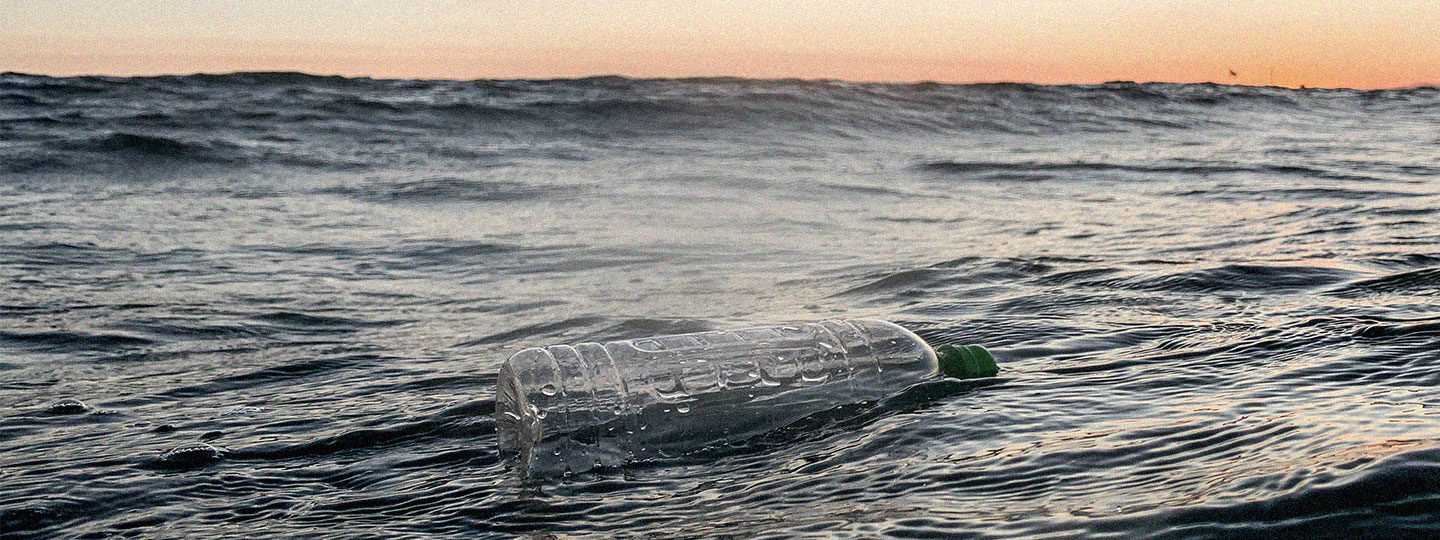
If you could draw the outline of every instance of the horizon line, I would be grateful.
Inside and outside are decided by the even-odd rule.
[[[636,76],[617,73],[606,73],[578,76],[536,77],[402,77],[309,72],[296,70],[256,70],[169,72],[123,75],[100,73],[82,73],[62,75],[7,70],[0,72],[0,76],[13,76],[42,77],[55,79],[76,78],[109,78],[132,79],[190,77],[199,76],[296,75],[317,78],[335,78],[351,80],[396,81],[437,81],[460,82],[489,81],[540,82],[579,81],[594,79],[621,79],[637,81],[682,81],[733,80],[775,82],[813,82],[886,85],[933,85],[958,86],[1015,85],[1048,87],[1099,86],[1121,84],[1148,85],[1205,85],[1247,88],[1269,88],[1287,90],[1342,90],[1365,91],[1440,89],[1440,82],[1418,82],[1400,86],[1367,88],[1336,86],[1285,86],[1273,84],[1249,84],[1212,81],[1192,82],[1153,80],[1116,79],[1095,83],[1046,83],[1011,80],[982,80],[963,82],[948,82],[933,80],[865,80],[830,77],[751,77],[735,75],[668,76],[656,77]]]

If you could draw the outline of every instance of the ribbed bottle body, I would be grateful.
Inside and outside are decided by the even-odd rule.
[[[814,413],[847,404],[880,399],[936,374],[936,355],[920,338],[899,326],[883,321],[859,319],[759,327],[596,343],[530,348],[514,354],[502,367],[498,382],[496,413],[501,450],[524,475],[548,475],[687,453],[710,445],[743,440],[783,426]]]

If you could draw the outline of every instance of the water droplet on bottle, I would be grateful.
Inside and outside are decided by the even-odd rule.
[[[680,404],[676,406],[676,411],[682,414],[687,413],[691,410],[690,404]]]
[[[808,383],[822,383],[828,379],[828,373],[823,371],[819,372],[802,372],[801,379]]]
[[[557,395],[558,391],[554,384],[546,383],[540,389],[541,393],[547,396],[552,396]]]
[[[658,396],[662,399],[668,401],[675,401],[689,396],[689,391],[684,384],[683,379],[677,374],[672,374],[669,381],[658,381],[655,388]]]
[[[758,371],[760,385],[765,386],[778,386],[782,383],[779,376],[778,370],[773,366],[769,366]],[[777,355],[776,359],[783,362],[783,356]]]

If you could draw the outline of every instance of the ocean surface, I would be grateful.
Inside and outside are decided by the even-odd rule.
[[[372,80],[261,73],[143,78],[61,78],[0,74],[0,538],[577,538],[1428,538],[1440,533],[1440,89],[1368,91],[1122,83],[1084,86],[888,84],[746,79],[490,81]],[[763,436],[682,456],[524,486],[499,461],[493,416],[496,368],[511,353],[528,346],[848,317],[892,319],[930,340],[986,344],[1004,369],[995,380],[928,383],[884,401],[835,410]]]

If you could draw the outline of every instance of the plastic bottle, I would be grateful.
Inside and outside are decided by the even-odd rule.
[[[679,455],[712,444],[742,440],[786,425],[806,416],[841,405],[881,399],[922,381],[943,375],[964,378],[995,375],[998,369],[989,353],[978,346],[932,348],[912,332],[886,321],[855,319],[684,334],[612,342],[530,348],[514,354],[502,366],[497,380],[496,416],[500,450],[522,476],[582,472],[598,466],[615,466],[631,461]]]

